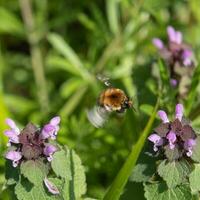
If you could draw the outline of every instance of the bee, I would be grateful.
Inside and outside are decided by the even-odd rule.
[[[131,99],[126,95],[124,91],[118,88],[113,88],[109,82],[108,78],[107,78],[99,76],[97,78],[102,81],[104,82],[104,83],[108,88],[101,92],[97,101],[97,106],[96,106],[87,113],[88,118],[91,123],[96,127],[101,127],[105,122],[108,118],[110,114],[114,112],[119,113],[125,113],[126,110],[133,107],[133,103]]]
[[[124,113],[127,109],[131,108],[133,104],[129,97],[126,95],[124,91],[118,88],[108,88],[102,92],[99,97],[98,101],[98,105],[101,107],[105,108],[106,111],[111,112],[115,111],[119,113]]]

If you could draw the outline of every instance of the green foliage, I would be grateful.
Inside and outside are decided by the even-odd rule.
[[[21,163],[20,168],[21,174],[25,177],[32,183],[37,186],[42,184],[45,177],[47,176],[48,172],[48,165],[45,165],[42,161],[38,160],[29,160],[31,161],[26,161]]]
[[[152,44],[152,38],[157,37],[167,41],[166,26],[172,25],[183,33],[183,40],[191,44],[198,64],[200,57],[200,28],[199,0],[183,1],[176,0],[171,1],[150,0],[146,1],[112,0],[102,1],[76,0],[44,1],[35,0],[30,1],[34,25],[33,29],[28,31],[22,16],[22,12],[20,2],[27,2],[22,0],[18,1],[8,1],[0,0],[0,7],[0,131],[2,132],[8,128],[4,122],[6,117],[12,117],[20,125],[31,121],[39,125],[51,116],[61,115],[61,130],[58,135],[59,143],[74,148],[86,167],[87,185],[87,194],[83,195],[95,198],[102,199],[120,168],[126,160],[134,145],[136,153],[134,162],[135,164],[146,139],[140,134],[148,122],[148,117],[152,116],[153,107],[158,96],[158,90],[162,89],[162,95],[159,107],[166,110],[170,114],[178,101],[177,96],[177,90],[169,85],[169,71],[164,61],[159,60],[156,50]],[[96,129],[91,125],[86,116],[86,111],[96,104],[98,96],[105,87],[96,77],[98,73],[108,76],[113,87],[122,88],[133,100],[136,112],[130,109],[122,116],[113,115],[102,129]],[[133,181],[146,182],[162,178],[153,173],[156,162],[153,158],[144,162],[138,161],[133,171],[133,163],[125,176],[123,175],[119,193],[123,193],[123,189],[128,193],[132,191],[135,186]],[[34,179],[23,167],[24,176],[18,176],[18,170],[4,165],[3,155],[0,159],[0,186],[4,187],[4,183],[6,178],[7,185],[14,185],[18,182],[17,193],[23,199],[32,199],[26,195],[26,187],[21,187],[22,181],[29,182],[24,175],[35,183],[40,182],[45,173],[41,175],[39,167],[39,176]],[[199,64],[192,78],[188,96],[183,100],[186,111],[186,116],[195,121],[195,129],[200,127],[199,115],[200,111]],[[69,185],[73,175],[70,166],[71,160],[68,151],[61,150],[55,154],[54,160],[51,164],[55,175],[48,179],[54,182],[55,177],[64,180],[69,180],[65,185]],[[147,184],[144,188],[149,187],[156,192],[158,187],[165,188],[164,193],[157,193],[156,199],[162,198],[164,194],[171,195],[178,194],[181,200],[183,193],[187,197],[186,191],[191,192],[186,186],[179,185],[172,189],[168,189],[166,185],[155,184],[151,185]],[[38,97],[38,91],[43,85],[41,81],[41,73],[36,73],[32,63],[44,69],[45,90]],[[75,193],[79,196],[85,193],[84,177],[82,167],[80,167],[80,176],[83,180],[77,180],[82,186]],[[195,162],[199,162],[200,155],[198,138],[192,157]],[[193,191],[197,191],[194,175],[198,169],[195,168],[190,177],[190,186]],[[0,141],[2,156],[6,147],[7,139],[2,133]],[[142,188],[141,183],[138,191],[134,189],[134,199],[141,199]],[[12,200],[12,195],[8,187],[0,196],[5,200],[10,195]],[[40,198],[49,193],[44,190],[38,190]],[[72,156],[78,166],[82,166],[72,151]],[[48,93],[49,104],[43,100],[45,93]],[[167,181],[166,177],[161,173],[168,186],[176,183]],[[177,156],[168,151],[168,159]],[[38,187],[34,186],[32,192],[35,197]],[[130,184],[124,187],[131,173]],[[42,105],[48,105],[47,109],[42,109]],[[153,129],[149,129],[146,133],[150,133]],[[59,183],[54,184],[60,189]],[[5,169],[6,167],[6,177],[4,178]],[[41,64],[37,64],[41,58]],[[27,183],[27,187],[33,185]],[[30,15],[27,19],[31,21]],[[157,121],[155,117],[155,126]]]
[[[193,153],[191,158],[196,162],[200,162],[200,136],[198,136],[196,140],[196,144],[193,149]]]
[[[190,200],[194,198],[191,193],[188,185],[178,186],[174,188],[168,189],[165,183],[157,183],[153,184],[145,185],[145,196],[147,200],[161,200],[159,199],[168,200],[181,200],[179,199],[186,200]]]
[[[196,192],[200,191],[200,164],[195,164],[194,166],[194,170],[192,172],[189,177],[190,185],[192,192]]]
[[[186,178],[191,171],[191,168],[190,163],[189,163],[185,160],[169,162],[167,160],[163,160],[158,167],[158,174],[166,181],[167,185],[169,188],[173,188],[178,185],[185,182],[186,180]]]
[[[70,154],[63,150],[59,151],[54,154],[54,159],[52,161],[51,165],[53,170],[58,177],[60,177],[70,180],[72,175],[71,176],[70,165]]]
[[[80,159],[78,155],[72,150],[69,150],[66,146],[63,150],[60,146],[61,150],[55,153],[51,164],[52,168],[55,173],[49,173],[50,168],[49,163],[45,162],[41,160],[35,160],[23,161],[18,168],[11,169],[11,165],[10,161],[7,165],[7,170],[13,170],[13,172],[5,175],[7,180],[5,187],[12,189],[11,185],[14,185],[14,191],[18,200],[34,199],[33,200],[39,199],[44,200],[42,199],[54,200],[52,199],[64,200],[81,199],[86,192],[86,182],[85,171]],[[52,194],[45,184],[45,179],[49,176],[48,180],[59,192],[59,194]]]

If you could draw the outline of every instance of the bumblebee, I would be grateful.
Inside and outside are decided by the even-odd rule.
[[[99,97],[98,101],[98,105],[103,108],[105,108],[106,111],[111,112],[115,111],[119,113],[123,113],[127,110],[125,109],[131,108],[133,104],[129,97],[125,94],[123,90],[116,88],[108,88],[102,92]]]
[[[104,83],[108,88],[101,92],[97,101],[97,105],[95,106],[91,109],[87,111],[87,116],[89,120],[94,126],[98,128],[104,125],[105,121],[107,120],[109,116],[112,112],[121,113],[125,113],[126,110],[133,107],[133,104],[131,99],[126,95],[124,91],[118,88],[111,87],[111,85],[108,80],[108,78],[107,78],[99,76],[97,78],[102,81],[104,82]]]

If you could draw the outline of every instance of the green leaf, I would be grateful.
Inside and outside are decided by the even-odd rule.
[[[17,197],[18,200],[59,200],[61,199],[60,195],[55,195],[47,193],[44,188],[44,184],[43,184],[36,186],[35,186],[28,181],[24,178],[22,176],[21,182],[18,183],[15,187],[15,193]]]
[[[61,96],[64,98],[66,98],[70,96],[81,86],[82,86],[83,82],[83,80],[77,78],[75,79],[76,78],[72,78],[62,84],[60,90]]]
[[[48,168],[42,161],[38,160],[30,160],[28,161],[22,162],[20,167],[21,171],[21,172],[29,181],[35,185],[41,185],[41,182],[42,184],[44,179],[47,175],[49,170],[48,169]]]
[[[52,33],[48,35],[48,39],[49,41],[55,49],[65,57],[73,66],[76,71],[81,75],[83,79],[88,80],[88,81],[91,80],[91,77],[88,71],[85,69],[83,64],[76,53],[74,51],[65,41],[61,36],[55,33]]]
[[[8,33],[14,35],[14,36],[19,35],[23,35],[24,33],[24,28],[22,23],[18,17],[16,16],[10,11],[2,7],[0,7],[0,20],[1,18],[0,27],[0,33]]]
[[[129,181],[138,182],[145,182],[149,180],[154,174],[156,171],[157,167],[156,163],[157,159],[156,157],[152,157],[146,154],[146,149],[144,149],[140,156],[138,160],[138,162],[135,166],[129,179]]]
[[[64,191],[64,195],[63,195],[65,200],[74,200],[78,199],[83,195],[86,193],[86,180],[84,167],[82,166],[81,161],[77,154],[72,150],[68,150],[69,159],[70,163],[71,176],[71,180],[66,180],[65,185],[63,191]]]
[[[166,182],[169,188],[172,188],[182,183],[190,173],[191,171],[191,167],[189,163],[185,160],[169,162],[167,160],[163,160],[158,167],[158,173]]]
[[[69,59],[64,58],[60,56],[49,54],[48,55],[46,59],[46,63],[50,70],[59,70],[57,69],[63,70],[77,76],[80,76],[80,74],[68,60]]]
[[[197,192],[200,191],[200,164],[196,164],[193,166],[195,166],[194,170],[192,172],[189,176],[189,180],[191,189],[193,192]]]
[[[53,158],[52,162],[51,160],[51,165],[53,170],[57,176],[70,180],[72,176],[70,166],[70,156],[68,151],[61,150],[59,151],[54,153]]]
[[[190,190],[189,186],[185,185],[178,186],[174,188],[170,189],[168,189],[166,184],[164,183],[158,183],[156,184],[149,184],[145,185],[144,189],[145,191],[145,196],[147,200],[192,200],[193,198],[193,197]]]
[[[68,100],[60,110],[59,113],[60,116],[61,114],[61,117],[66,117],[70,115],[78,105],[80,102],[83,96],[87,90],[87,86],[84,85],[84,84],[79,88],[80,89],[76,91]]]
[[[119,33],[119,25],[118,21],[119,15],[119,9],[118,4],[119,4],[118,0],[110,0],[106,1],[107,5],[106,4],[107,12],[108,20],[111,31],[115,34]]]
[[[196,162],[200,162],[200,136],[197,136],[196,140],[196,144],[193,148],[193,152],[191,158]]]
[[[136,165],[134,169],[132,174],[129,179],[130,181],[139,182],[145,182],[149,180],[154,173],[155,172],[155,168],[152,168],[152,166],[148,166],[147,164],[140,163]]]

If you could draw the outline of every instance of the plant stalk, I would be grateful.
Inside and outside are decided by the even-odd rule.
[[[114,181],[105,195],[103,199],[104,200],[118,200],[123,191],[123,187],[124,188],[133,169],[136,163],[142,149],[145,143],[145,141],[149,133],[155,119],[157,110],[159,105],[160,99],[160,95],[159,95],[151,117],[149,118],[148,122],[143,131],[138,141],[133,145],[132,150],[128,158],[117,175]]]
[[[31,0],[19,0],[19,2],[24,23],[27,32],[27,36],[30,47],[31,61],[32,66],[33,70],[38,93],[38,97],[41,109],[44,113],[47,113],[49,109],[48,92],[47,93],[46,81],[44,72],[44,68],[41,50],[39,44],[39,37],[36,32],[36,28],[35,24],[32,10],[31,5]]]

